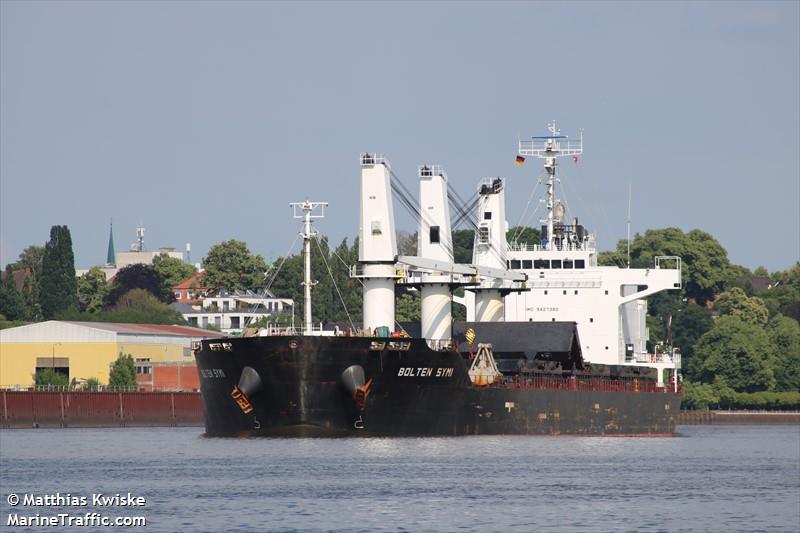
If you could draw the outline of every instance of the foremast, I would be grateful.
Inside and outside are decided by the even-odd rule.
[[[302,283],[304,290],[304,324],[303,335],[311,335],[313,332],[312,313],[312,288],[319,282],[312,280],[311,267],[311,241],[317,234],[312,225],[312,219],[320,218],[324,218],[324,208],[328,206],[328,202],[313,202],[307,200],[303,202],[295,202],[288,204],[294,209],[294,219],[303,219],[304,222],[302,236],[304,240],[304,279]]]

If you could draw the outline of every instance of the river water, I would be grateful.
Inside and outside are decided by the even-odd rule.
[[[108,517],[144,516],[147,526],[126,528],[130,531],[389,531],[800,531],[800,426],[681,426],[676,438],[504,437],[333,439],[214,439],[201,437],[201,428],[164,428],[33,430],[0,430],[0,531],[96,530],[92,527],[27,528],[8,524],[21,516],[98,513]],[[86,506],[56,507],[25,505],[24,494],[49,495],[57,493],[87,498]],[[141,496],[146,501],[142,507],[101,506],[91,499],[97,493]],[[22,498],[17,506],[8,505],[11,493]]]

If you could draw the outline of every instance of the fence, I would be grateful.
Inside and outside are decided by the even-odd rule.
[[[512,378],[508,377],[503,381],[497,382],[492,386],[503,388],[517,388],[563,390],[614,392],[631,392],[670,393],[675,391],[672,385],[658,386],[655,382],[631,378],[623,378],[611,379],[591,377],[571,378],[566,378],[542,375],[518,376]],[[678,385],[678,392],[682,393],[682,386]]]
[[[14,391],[2,390],[0,394],[2,402],[0,414],[0,428],[21,428],[106,427],[147,426],[201,426],[205,423],[200,393],[188,392],[85,392],[65,391],[59,392],[31,391]]]

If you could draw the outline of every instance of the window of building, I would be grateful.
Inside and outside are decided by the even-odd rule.
[[[197,327],[198,323],[198,318],[196,317],[188,317],[188,324],[191,326]]]
[[[143,364],[151,362],[149,358],[135,358],[135,369],[137,374],[148,375],[152,373],[152,367],[148,364]]]
[[[440,241],[440,227],[438,226],[431,226],[430,229],[430,243],[439,243]]]
[[[230,325],[231,329],[240,329],[241,318],[238,316],[231,316],[230,319],[231,323]]]
[[[176,292],[174,293],[174,297],[177,301],[178,300],[182,299],[182,293],[180,292]]]
[[[203,316],[201,322],[203,328],[207,328],[209,324],[209,319],[207,316]]]
[[[221,326],[221,317],[219,316],[215,316],[214,319],[214,323],[215,327],[220,328]]]

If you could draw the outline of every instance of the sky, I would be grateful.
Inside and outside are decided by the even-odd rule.
[[[538,224],[543,210],[525,209],[542,169],[536,160],[514,165],[518,139],[546,133],[547,122],[555,119],[564,135],[584,130],[584,153],[577,163],[563,161],[561,186],[570,213],[596,233],[599,249],[613,249],[627,234],[629,189],[632,233],[663,227],[700,228],[719,239],[733,263],[782,271],[800,260],[800,2],[286,2],[0,2],[0,264],[12,263],[26,246],[46,243],[52,225],[65,224],[71,229],[77,269],[105,263],[110,218],[118,251],[128,248],[141,224],[147,248],[191,246],[191,262],[200,261],[212,244],[237,238],[270,261],[287,253],[300,227],[287,203],[307,199],[331,204],[316,227],[336,244],[357,234],[360,170],[357,156],[366,150],[387,154],[399,179],[417,195],[417,164],[440,164],[463,199],[472,195],[481,177],[506,177],[508,222]],[[399,228],[414,232],[414,223],[395,201]]]

